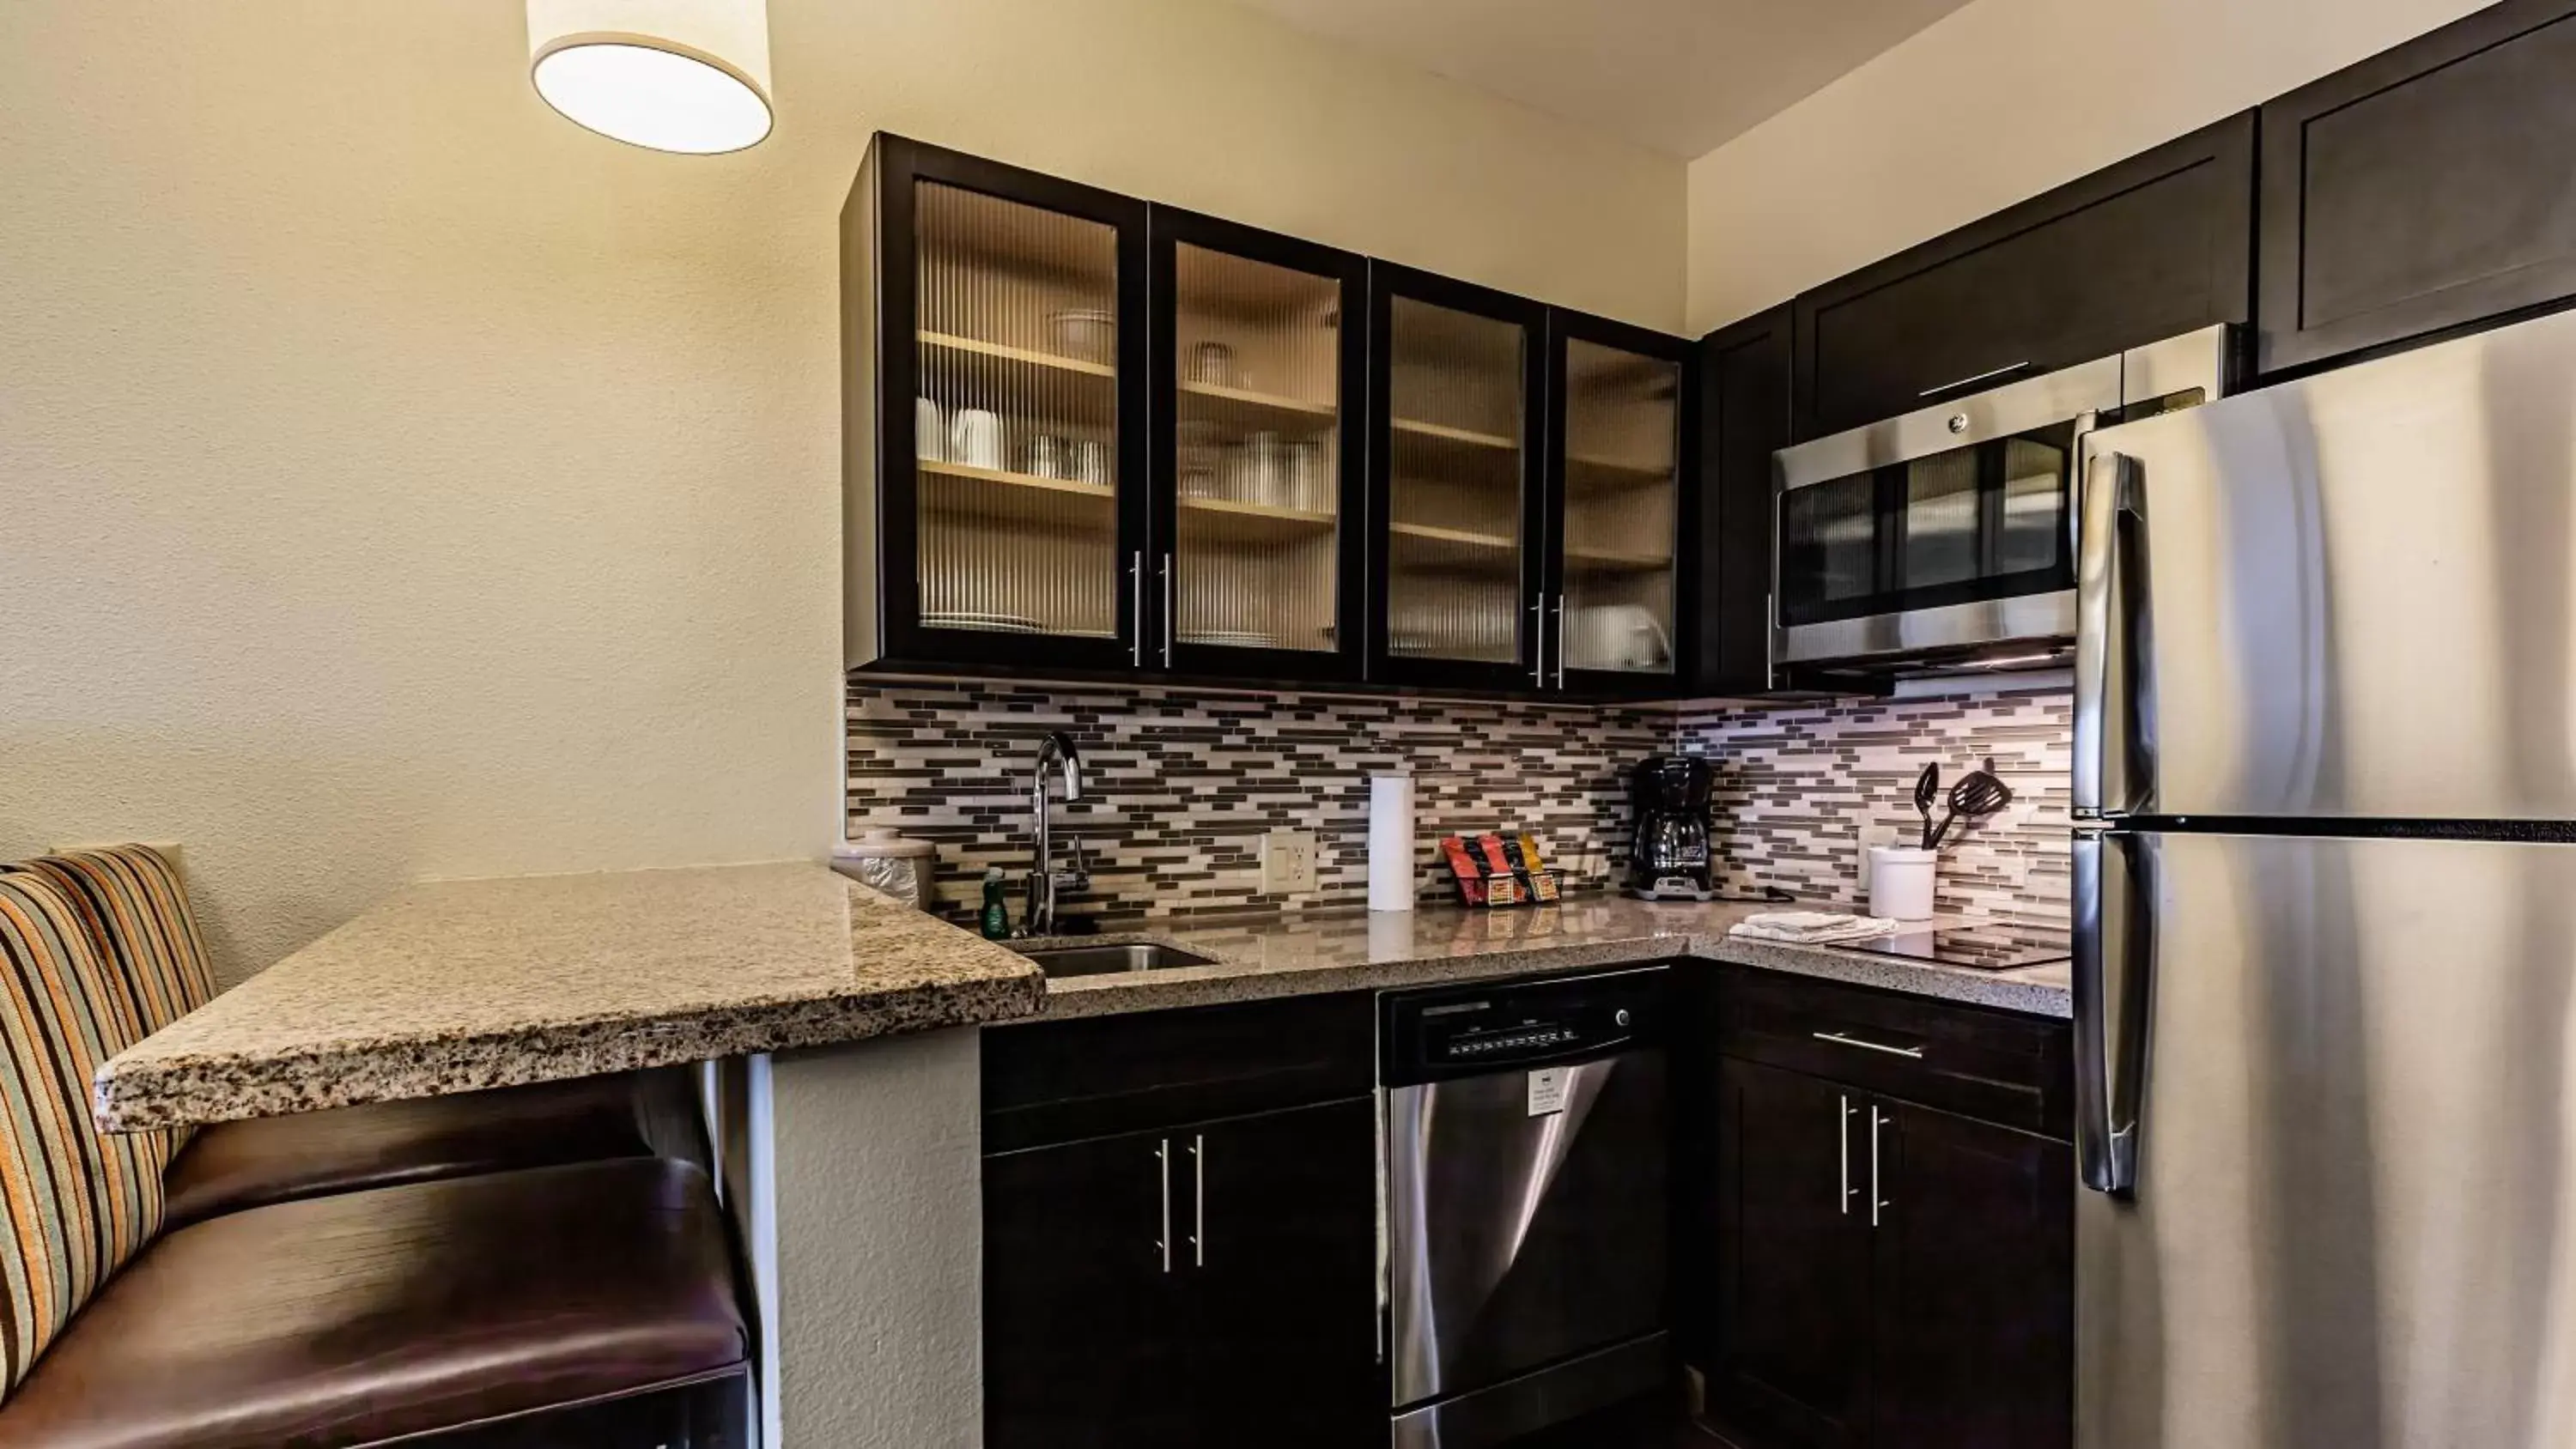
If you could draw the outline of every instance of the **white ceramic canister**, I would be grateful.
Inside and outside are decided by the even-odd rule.
[[[867,829],[858,840],[845,842],[835,849],[833,869],[882,892],[908,906],[926,911],[934,908],[936,883],[936,851],[933,843],[903,837],[893,829],[880,827]]]
[[[1869,914],[1874,917],[1904,921],[1926,920],[1933,916],[1938,856],[1934,850],[1876,845],[1870,849]]]

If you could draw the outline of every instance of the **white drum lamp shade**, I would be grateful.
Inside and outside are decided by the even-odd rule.
[[[532,83],[544,100],[569,120],[600,134],[650,149],[689,154],[712,154],[744,149],[762,140],[772,128],[766,0],[527,0]]]

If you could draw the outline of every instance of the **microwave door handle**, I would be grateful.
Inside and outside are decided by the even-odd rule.
[[[2143,489],[2137,459],[2108,451],[2090,459],[2085,472],[2078,537],[2076,654],[2071,805],[2077,819],[2098,819],[2140,813],[2153,791],[2152,757],[2141,724],[2142,706],[2148,698],[2150,619],[2146,593]]]
[[[2155,943],[2153,925],[2155,844],[2150,838],[2118,831],[2079,830],[2072,844],[2074,1046],[2076,1087],[2075,1130],[2080,1179],[2089,1190],[2120,1197],[2135,1195]]]

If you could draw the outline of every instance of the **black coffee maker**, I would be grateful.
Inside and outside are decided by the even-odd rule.
[[[1644,899],[1708,901],[1713,895],[1709,816],[1712,770],[1706,758],[1686,756],[1654,756],[1639,763],[1632,776],[1631,793],[1635,829],[1627,884],[1631,894]]]

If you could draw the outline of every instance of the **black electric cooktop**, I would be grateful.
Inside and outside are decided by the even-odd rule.
[[[1845,943],[1845,948],[1948,965],[1997,971],[2062,962],[2071,959],[2070,938],[2065,926],[2045,927],[2012,922],[1983,920],[1956,924],[1938,923],[1902,928],[1894,934],[1865,942]]]

